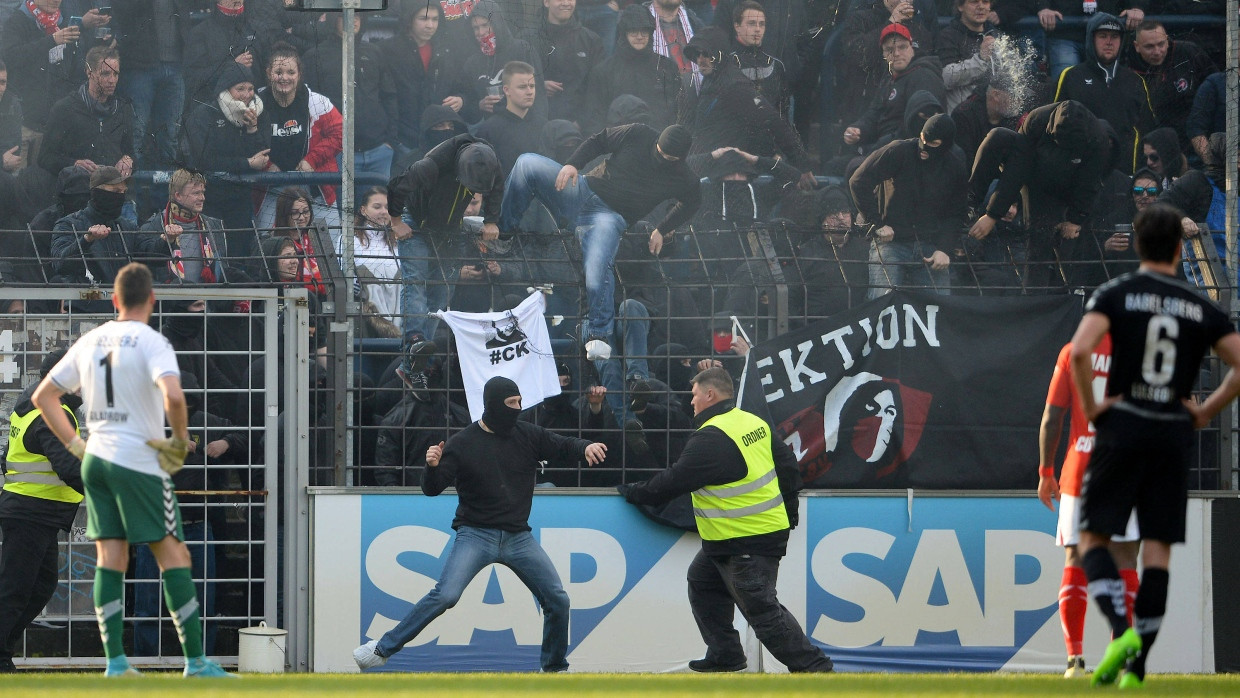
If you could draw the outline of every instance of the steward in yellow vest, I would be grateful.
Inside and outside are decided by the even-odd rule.
[[[738,607],[765,647],[792,672],[832,672],[834,663],[808,639],[795,618],[777,601],[776,588],[779,561],[785,554],[789,530],[798,523],[797,493],[802,485],[795,456],[762,419],[734,406],[732,377],[722,368],[710,368],[693,377],[692,399],[696,428],[675,464],[646,481],[617,488],[633,504],[660,504],[689,493],[702,546],[687,572],[689,602],[707,648],[705,658],[688,661],[689,669],[701,672],[745,671],[748,662],[732,620]]]
[[[41,612],[53,595],[59,582],[58,530],[71,530],[83,493],[79,459],[70,454],[47,426],[30,399],[37,382],[21,396],[10,418],[10,428],[5,457],[5,482],[0,497],[0,528],[3,532],[3,544],[0,548],[0,672],[14,671],[13,652],[26,626]],[[60,350],[48,355],[40,368],[44,377],[65,353]],[[65,395],[61,402],[76,427],[73,410],[81,401],[74,395]]]

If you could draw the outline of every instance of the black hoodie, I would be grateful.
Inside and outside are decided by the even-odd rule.
[[[519,116],[507,108],[505,102],[501,101],[496,107],[495,112],[478,126],[474,132],[477,137],[490,143],[495,150],[506,177],[520,155],[532,152],[538,152],[543,127],[547,123],[546,119],[529,110],[524,117]]]
[[[852,126],[860,129],[860,143],[878,147],[893,139],[902,137],[908,101],[912,95],[923,90],[934,96],[941,104],[946,98],[946,92],[942,77],[942,67],[936,55],[917,55],[906,69],[898,74],[888,74],[881,84],[870,106]]]
[[[1166,56],[1161,66],[1153,66],[1147,63],[1134,48],[1133,43],[1127,41],[1125,57],[1127,65],[1145,81],[1158,127],[1173,127],[1185,140],[1186,126],[1198,89],[1209,75],[1215,73],[1217,69],[1206,52],[1192,42],[1175,40],[1170,40]]]
[[[1112,169],[1118,146],[1114,132],[1079,102],[1066,101],[1038,107],[1028,114],[1017,132],[1002,128],[993,129],[980,146],[973,168],[970,199],[994,219],[1001,220],[1021,196],[1021,188],[1028,186],[1030,214],[1040,218],[1053,218],[1082,225],[1087,221],[1103,180]],[[999,182],[994,195],[983,201],[992,181],[997,178]]]
[[[928,139],[943,141],[928,159],[920,158],[919,137],[894,141],[870,154],[852,176],[849,185],[853,199],[868,224],[892,227],[897,242],[911,242],[916,239],[950,255],[963,225],[967,199],[968,168],[951,151],[954,139],[954,125],[950,128],[951,134]],[[950,121],[950,117],[939,116],[925,128],[944,119]]]
[[[191,30],[186,44],[183,65],[187,110],[192,110],[192,105],[213,102],[215,93],[211,91],[223,72],[235,62],[236,57],[248,51],[253,57],[252,67],[256,88],[265,84],[265,65],[273,38],[284,35],[274,17],[254,3],[246,4],[242,14],[234,17],[223,14],[217,5],[212,7],[210,16]]]
[[[1075,100],[1083,104],[1098,118],[1106,121],[1119,137],[1122,148],[1119,154],[1118,169],[1129,175],[1136,169],[1136,157],[1143,134],[1153,129],[1155,120],[1144,80],[1130,69],[1116,62],[1104,68],[1099,62],[1094,49],[1094,35],[1103,22],[1119,22],[1114,16],[1099,12],[1087,24],[1084,61],[1061,72],[1054,101]]]
[[[91,160],[100,166],[113,165],[126,155],[133,156],[134,111],[129,101],[115,94],[105,103],[97,102],[88,92],[88,86],[83,84],[73,93],[59,100],[52,108],[47,120],[47,131],[38,156],[38,165],[54,176],[66,167],[73,166],[78,159]]]
[[[598,35],[582,25],[575,13],[565,24],[556,25],[549,22],[545,15],[536,30],[527,31],[523,37],[541,59],[544,71],[542,79],[562,83],[563,91],[553,95],[547,94],[550,119],[563,119],[581,122],[585,113],[587,79],[591,71],[604,57],[603,45]]]
[[[359,35],[355,44],[355,79],[354,90],[356,110],[354,149],[359,152],[370,150],[380,145],[396,142],[397,96],[395,86],[380,48],[374,44],[360,41]],[[302,56],[304,71],[303,82],[329,99],[333,105],[343,106],[341,74],[342,37],[334,33]]]
[[[630,31],[641,31],[653,34],[656,22],[647,9],[639,5],[630,5],[621,12],[616,29],[615,48],[613,55],[605,59],[592,70],[587,85],[586,122],[582,124],[584,133],[592,133],[608,126],[607,113],[610,106],[617,97],[627,94],[636,96],[649,106],[653,119],[649,125],[658,131],[676,121],[676,112],[682,89],[682,84],[675,60],[653,53],[652,41],[641,51],[634,50],[627,40],[626,34]]]
[[[464,211],[475,193],[460,182],[458,168],[458,153],[470,146],[483,141],[469,134],[462,134],[440,144],[428,152],[425,156],[389,182],[389,210],[394,220],[407,209],[414,221],[414,229],[440,233],[451,233],[459,230]],[[485,223],[498,223],[502,197],[502,178],[491,191],[479,191],[483,194],[482,214]]]
[[[580,170],[597,157],[610,153],[606,163],[585,176],[590,189],[611,209],[622,216],[628,225],[634,224],[661,203],[670,199],[676,201],[657,228],[666,235],[691,218],[701,204],[699,180],[684,161],[667,162],[655,150],[660,133],[645,125],[631,124],[603,130],[584,141],[567,163]]]
[[[809,159],[795,132],[774,106],[759,93],[751,80],[742,73],[737,57],[729,52],[721,32],[712,27],[697,34],[686,48],[686,54],[691,55],[694,50],[719,57],[712,72],[704,77],[699,91],[687,100],[681,121],[693,131],[694,141],[691,154],[708,153],[719,147],[736,147],[753,155],[768,156],[782,155],[800,169],[808,169]]]

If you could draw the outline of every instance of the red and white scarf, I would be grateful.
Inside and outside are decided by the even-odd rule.
[[[326,289],[322,282],[322,278],[312,241],[308,230],[302,230],[300,241],[295,241],[303,260],[303,264],[299,275],[306,288],[320,296],[326,295]]]
[[[213,284],[217,282],[215,266],[218,260],[200,215],[189,213],[174,203],[169,202],[162,215],[162,221],[165,227],[171,224],[181,225],[192,224],[200,232],[199,236],[202,267],[199,279],[190,281]],[[185,273],[182,250],[179,245],[171,251],[173,259],[168,262],[169,270],[179,278],[185,281]]]
[[[25,0],[25,7],[32,15],[39,27],[43,30],[46,35],[53,35],[59,28],[59,23],[62,15],[58,9],[55,13],[48,13],[43,11],[38,8],[33,0]]]
[[[663,34],[661,20],[657,10],[655,2],[651,2],[649,10],[656,22],[656,26],[652,36],[653,50],[656,54],[671,58],[666,38]],[[693,39],[694,33],[688,19],[687,12],[682,4],[677,10],[677,18],[681,26],[685,39],[686,44]],[[702,79],[699,69],[695,62],[691,62],[692,80],[695,87],[699,87]]]

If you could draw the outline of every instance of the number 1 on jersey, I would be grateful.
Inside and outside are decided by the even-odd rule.
[[[112,375],[112,360],[115,352],[110,352],[100,359],[99,365],[104,367],[105,371],[105,387],[106,401],[108,408],[114,408],[114,395]]]

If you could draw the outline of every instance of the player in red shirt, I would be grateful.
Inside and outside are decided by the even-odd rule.
[[[1094,428],[1080,409],[1071,375],[1068,343],[1061,349],[1051,381],[1040,429],[1039,448],[1040,454],[1038,496],[1045,506],[1054,511],[1053,499],[1060,502],[1055,542],[1066,549],[1065,566],[1059,594],[1060,617],[1068,655],[1067,678],[1085,674],[1082,645],[1085,621],[1088,605],[1087,580],[1078,555],[1079,501],[1082,479],[1094,446]],[[1111,547],[1125,583],[1128,612],[1130,617],[1139,582],[1136,566],[1139,538],[1134,514],[1123,537],[1113,538]],[[1097,400],[1104,396],[1111,358],[1110,335],[1105,335],[1092,355],[1093,388]],[[1065,412],[1070,414],[1069,444],[1058,483],[1054,477],[1054,460],[1060,441]]]

